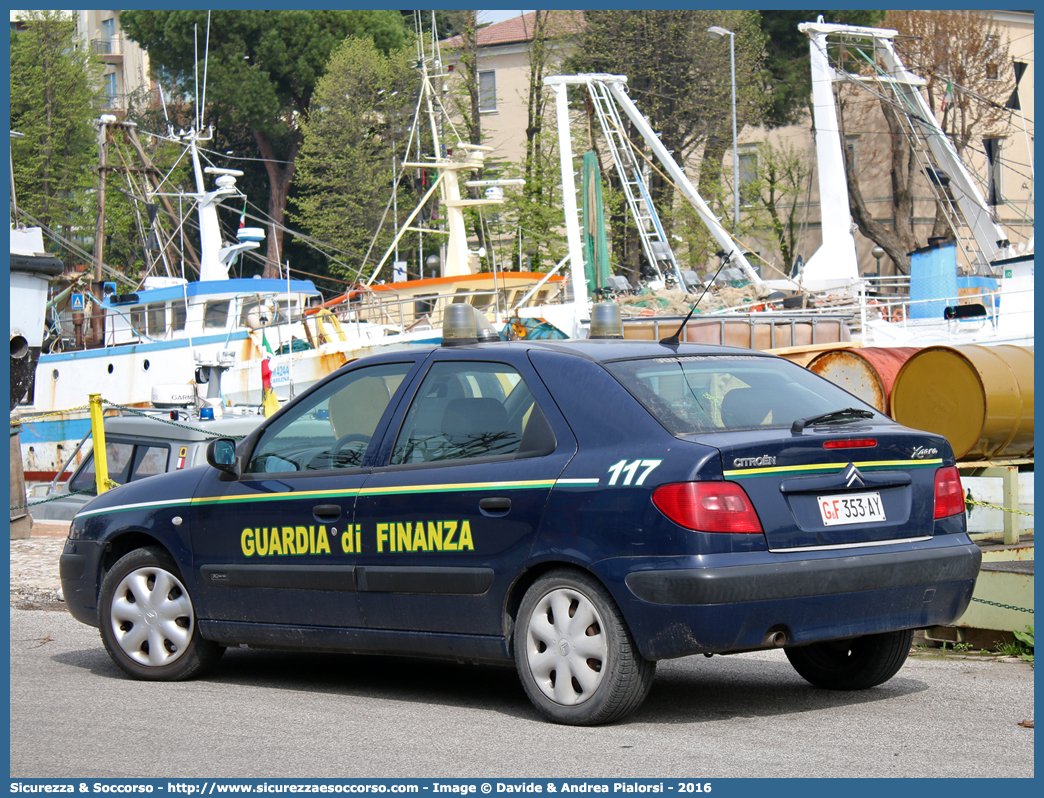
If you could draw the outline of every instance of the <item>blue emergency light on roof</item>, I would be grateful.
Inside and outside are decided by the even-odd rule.
[[[214,420],[214,409],[211,407],[205,407],[200,410],[200,421],[209,420]]]

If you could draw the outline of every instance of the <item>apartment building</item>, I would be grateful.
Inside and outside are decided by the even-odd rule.
[[[151,88],[148,55],[139,45],[126,37],[119,22],[120,10],[68,10],[64,12],[75,19],[78,37],[83,44],[99,57],[103,65],[104,110],[118,115],[127,110],[131,102],[143,100]],[[28,12],[23,10],[10,10],[10,22],[12,29],[17,29],[24,24]]]

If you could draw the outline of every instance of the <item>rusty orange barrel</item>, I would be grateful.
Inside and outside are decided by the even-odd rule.
[[[890,398],[896,376],[901,368],[919,349],[914,347],[882,348],[862,348],[830,351],[819,354],[806,364],[808,369],[841,387],[882,412],[890,415]]]
[[[969,460],[1028,457],[1033,455],[1033,347],[964,345],[957,347],[934,346],[923,349],[908,359],[897,375],[891,397],[892,417],[904,425],[941,434],[949,441],[958,459]]]

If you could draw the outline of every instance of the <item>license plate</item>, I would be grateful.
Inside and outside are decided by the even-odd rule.
[[[886,518],[882,503],[878,491],[869,493],[845,494],[817,497],[823,523],[825,526],[840,525],[874,522],[884,522]]]

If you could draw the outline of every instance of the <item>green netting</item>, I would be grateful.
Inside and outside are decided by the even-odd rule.
[[[583,251],[588,292],[592,293],[606,285],[610,271],[600,176],[596,154],[589,150],[583,157],[583,217],[584,221],[583,240]]]

